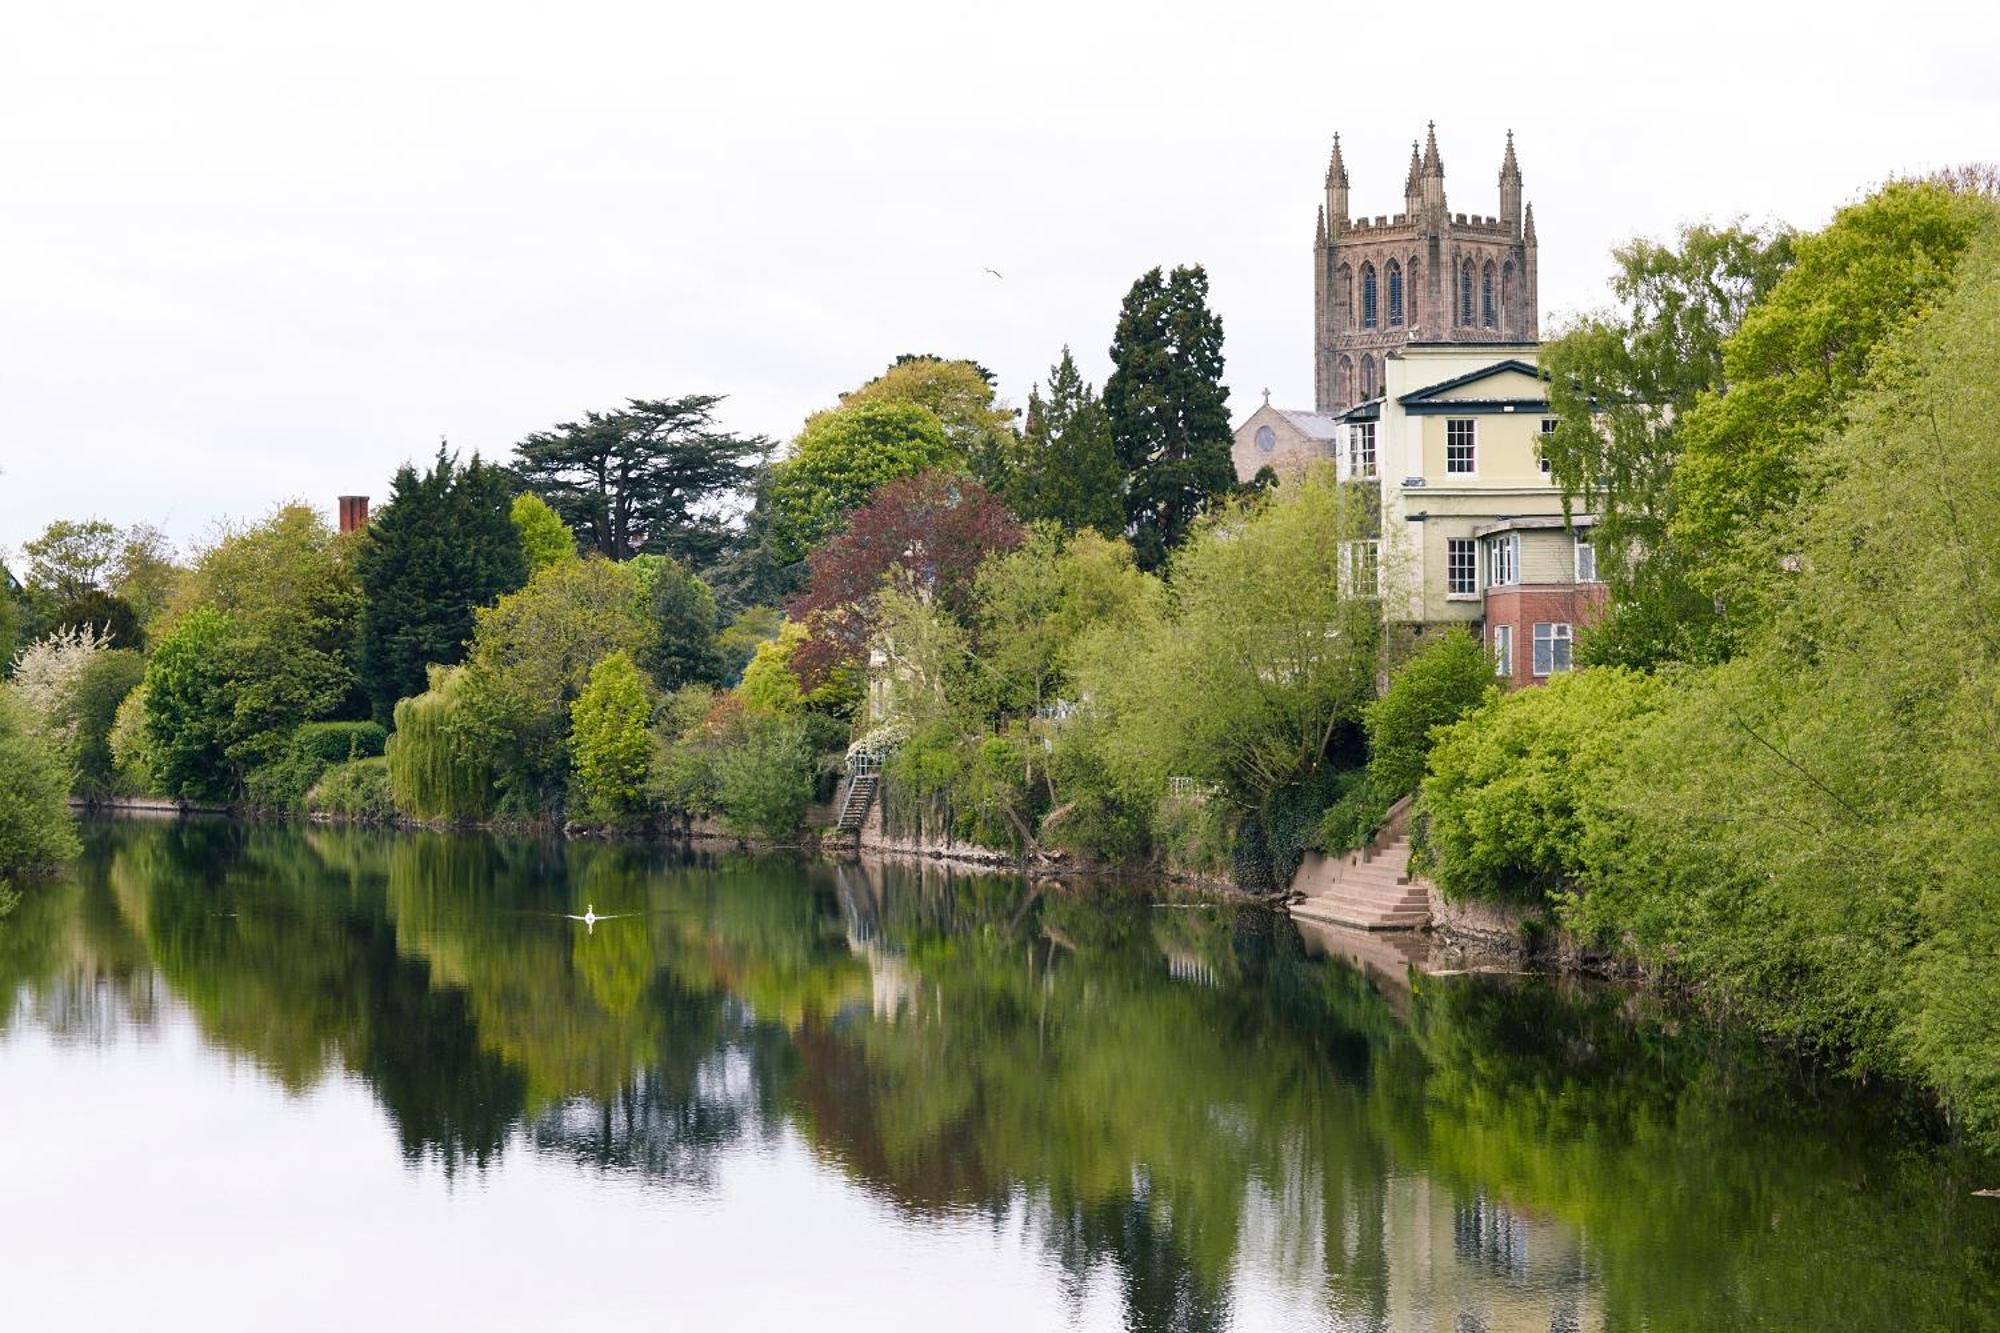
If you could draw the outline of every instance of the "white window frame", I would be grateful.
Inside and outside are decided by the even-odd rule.
[[[1480,542],[1474,538],[1446,538],[1445,576],[1447,598],[1477,598],[1479,591]],[[1465,587],[1454,586],[1454,575],[1456,571],[1454,563],[1455,548],[1464,548],[1465,564]]]
[[[1518,533],[1509,533],[1487,538],[1485,542],[1486,574],[1486,587],[1511,586],[1519,582],[1520,568],[1520,541]]]
[[[1377,476],[1376,422],[1361,422],[1349,424],[1349,474],[1352,479],[1372,478]]]
[[[1373,538],[1344,541],[1341,566],[1342,590],[1348,596],[1373,598],[1380,595],[1379,542]]]
[[[1589,534],[1580,533],[1575,536],[1575,556],[1574,561],[1575,581],[1579,583],[1595,583],[1600,581],[1594,544]],[[1588,556],[1588,570],[1586,571],[1586,556]]]
[[[1539,470],[1545,476],[1550,475],[1552,471],[1551,463],[1541,446],[1556,430],[1559,419],[1551,417],[1541,418],[1537,449]]]
[[[1474,477],[1478,476],[1478,418],[1445,418],[1445,472],[1447,476]],[[1467,466],[1461,469],[1453,467],[1452,448],[1452,435],[1454,426],[1463,426],[1469,436]]]
[[[1491,645],[1496,676],[1511,679],[1513,675],[1513,624],[1494,624],[1490,628]]]
[[[1532,674],[1539,679],[1573,669],[1573,628],[1569,622],[1542,622],[1533,625],[1533,643]],[[1544,665],[1543,649],[1546,644],[1548,651],[1548,664]],[[1558,649],[1563,660],[1557,663]]]

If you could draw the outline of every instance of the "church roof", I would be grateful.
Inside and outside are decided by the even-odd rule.
[[[1316,440],[1335,440],[1338,434],[1338,424],[1335,416],[1314,412],[1280,408],[1275,410],[1303,435]]]

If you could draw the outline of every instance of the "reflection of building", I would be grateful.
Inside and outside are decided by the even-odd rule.
[[[1247,1198],[1240,1239],[1245,1269],[1302,1284],[1294,1313],[1301,1325],[1330,1308],[1336,1327],[1366,1328],[1384,1333],[1575,1333],[1604,1325],[1601,1283],[1577,1235],[1556,1221],[1523,1213],[1480,1191],[1462,1192],[1425,1173],[1393,1174],[1379,1181],[1351,1180],[1331,1186],[1307,1176],[1256,1182]]]

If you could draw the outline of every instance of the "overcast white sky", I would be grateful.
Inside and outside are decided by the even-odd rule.
[[[994,369],[1017,407],[1066,341],[1100,384],[1117,303],[1132,279],[1153,264],[1205,263],[1225,326],[1232,407],[1239,418],[1267,385],[1281,404],[1311,405],[1309,241],[1330,135],[1342,131],[1357,213],[1395,211],[1411,138],[1436,119],[1453,211],[1495,212],[1502,136],[1512,126],[1540,233],[1543,318],[1602,301],[1610,245],[1693,218],[1741,214],[1814,226],[1867,185],[1897,172],[2000,156],[2000,9],[1978,4],[1653,6],[1014,4],[479,3],[66,0],[8,6],[0,20],[0,546],[16,547],[54,516],[154,521],[182,540],[297,496],[329,509],[338,493],[384,494],[392,468],[438,443],[501,456],[523,433],[627,397],[722,391],[729,426],[779,436],[905,350],[974,357]]]

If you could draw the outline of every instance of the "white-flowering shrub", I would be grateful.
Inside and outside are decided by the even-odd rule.
[[[55,631],[17,653],[9,688],[24,722],[38,734],[51,751],[66,762],[74,759],[79,719],[76,707],[79,683],[93,656],[109,647],[110,639],[94,626],[87,624]]]

